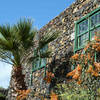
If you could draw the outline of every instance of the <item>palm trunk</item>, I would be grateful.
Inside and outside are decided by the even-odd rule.
[[[25,76],[25,75],[22,74],[22,67],[20,66],[16,67],[13,67],[11,75],[12,75],[11,78],[9,90],[8,95],[8,100],[16,100],[17,94],[18,96],[17,90],[26,90],[27,88],[24,80]]]

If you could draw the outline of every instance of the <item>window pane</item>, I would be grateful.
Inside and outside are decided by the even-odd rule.
[[[39,67],[45,67],[46,65],[46,58],[41,58],[41,66]],[[46,52],[48,49],[48,45],[47,45],[39,51],[41,51],[41,55],[43,53],[47,53]]]
[[[44,58],[45,59],[41,59],[41,67],[47,66],[46,65],[46,59]]]
[[[89,39],[89,34],[87,33],[84,34],[79,37],[79,46],[84,46],[87,42]]]
[[[100,11],[99,13],[92,16],[91,17],[91,27],[95,27],[96,25],[100,24]]]
[[[86,31],[88,30],[88,20],[86,20],[82,22],[79,24],[79,34],[81,34]]]
[[[33,70],[39,68],[39,59],[35,59],[37,60],[34,60],[33,65]]]
[[[94,38],[95,33],[98,32],[100,33],[100,27],[97,28],[91,31],[91,40],[95,39]]]

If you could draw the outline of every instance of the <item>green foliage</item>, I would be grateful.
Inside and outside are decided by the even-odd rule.
[[[27,19],[22,19],[24,20],[21,20],[16,24],[12,26],[8,25],[4,25],[0,26],[0,55],[1,61],[11,64],[15,66],[20,66],[21,64],[21,59],[27,51],[27,50],[33,46],[33,39],[35,35],[37,32],[37,30],[33,28],[32,24],[33,24],[31,20]]]
[[[1,92],[0,94],[0,98],[3,97],[1,98],[5,98],[5,94],[4,96]]]
[[[89,100],[90,94],[89,95],[89,90],[87,88],[83,87],[82,87],[78,85],[73,82],[69,83],[71,84],[67,83],[69,84],[57,84],[57,86],[56,86],[54,91],[58,94],[59,98],[59,100]],[[99,100],[100,99],[99,95],[97,98],[97,100]],[[99,88],[98,91],[100,90]],[[95,99],[90,99],[93,100]],[[92,96],[93,98],[93,95]]]
[[[44,47],[49,43],[54,40],[58,37],[60,32],[56,31],[51,31],[42,36],[39,40],[39,47],[40,49]]]

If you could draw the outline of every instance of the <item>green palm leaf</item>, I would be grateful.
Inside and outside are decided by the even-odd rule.
[[[47,45],[48,45],[48,43],[52,42],[54,40],[59,36],[60,32],[55,31],[53,32],[48,32],[47,34],[43,35],[39,41],[39,49],[41,49]]]
[[[26,19],[22,20],[22,18],[19,22],[11,27],[10,25],[4,25],[0,26],[0,56],[1,60],[6,62],[10,64],[12,64],[16,66],[21,65],[21,59],[27,51],[29,49],[34,45],[33,38],[34,38],[36,33],[37,33],[37,30],[33,28],[32,24],[33,24],[31,20],[27,19],[29,20]]]

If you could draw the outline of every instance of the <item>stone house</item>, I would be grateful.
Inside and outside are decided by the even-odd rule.
[[[69,60],[72,54],[83,48],[87,40],[91,41],[94,35],[94,32],[96,27],[97,31],[98,30],[100,29],[100,0],[76,0],[76,1],[61,13],[38,31],[41,34],[46,34],[47,32],[56,30],[61,31],[61,34],[56,40],[49,44],[48,48],[52,49],[53,53],[52,52],[52,57],[48,60],[45,62],[44,60],[43,66],[39,67],[38,65],[36,69],[34,69],[34,67],[31,62],[31,64],[27,64],[27,56],[24,62],[23,65],[24,68],[23,73],[25,73],[25,80],[27,84],[26,84],[33,92],[33,94],[31,93],[28,100],[40,100],[38,96],[32,97],[34,94],[35,93],[38,95],[48,95],[50,91],[56,83],[61,82],[66,82],[66,78],[65,75],[71,70],[71,66],[70,65]],[[54,73],[57,78],[57,79],[50,83],[51,84],[46,84],[44,80],[43,79],[45,76],[45,72],[48,67],[51,72],[55,72]],[[94,29],[94,24],[95,26],[95,28]],[[42,67],[45,66],[47,67]]]

